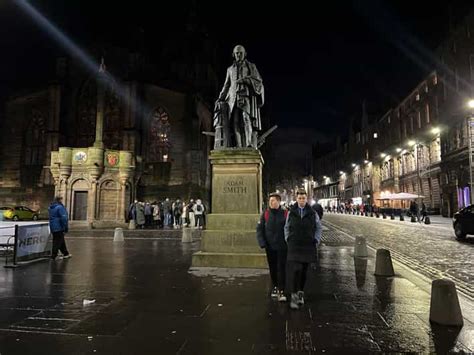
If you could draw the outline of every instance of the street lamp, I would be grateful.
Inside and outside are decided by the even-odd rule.
[[[436,135],[440,133],[440,128],[438,127],[434,127],[433,129],[432,127],[431,133],[434,135]]]
[[[469,153],[468,151],[469,159],[469,165],[470,187],[469,192],[470,194],[470,205],[474,204],[473,191],[473,160],[472,153],[474,146],[473,148],[472,141],[472,127],[474,123],[474,100],[472,99],[468,101],[468,106],[470,109],[469,115],[467,119],[468,121],[468,137]]]

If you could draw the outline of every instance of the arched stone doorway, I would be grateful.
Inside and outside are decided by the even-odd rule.
[[[73,220],[83,221],[87,220],[88,203],[89,183],[84,179],[78,179],[72,184],[71,191],[71,209],[72,213],[71,218]]]

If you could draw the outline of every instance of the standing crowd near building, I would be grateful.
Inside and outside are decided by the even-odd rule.
[[[162,201],[146,202],[141,202],[136,200],[129,205],[128,216],[129,221],[134,221],[136,227],[142,229],[180,229],[184,227],[203,229],[205,222],[206,207],[199,198],[195,202],[192,198],[188,202],[178,199],[171,201],[168,197]]]
[[[318,152],[313,164],[315,174],[314,197],[325,207],[337,208],[342,205],[364,205],[389,208],[410,209],[410,200],[391,200],[388,196],[399,193],[407,193],[419,196],[417,204],[425,204],[427,213],[450,217],[459,209],[471,204],[472,200],[474,133],[474,41],[471,32],[474,28],[474,16],[472,12],[439,46],[433,54],[433,71],[428,75],[401,101],[382,115],[369,115],[364,103],[360,120],[351,119],[347,139],[337,139],[336,144]]]

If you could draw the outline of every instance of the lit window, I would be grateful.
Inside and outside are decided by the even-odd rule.
[[[148,153],[148,160],[151,162],[165,162],[169,160],[169,151],[171,146],[170,137],[170,126],[168,114],[160,107],[153,111],[150,124],[149,136]]]
[[[373,138],[376,139],[378,138],[378,133],[374,132],[376,133],[373,133]]]

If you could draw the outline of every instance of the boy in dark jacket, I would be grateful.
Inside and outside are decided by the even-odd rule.
[[[55,260],[58,255],[58,250],[60,250],[64,259],[69,258],[72,256],[68,251],[64,237],[64,236],[68,231],[68,214],[66,209],[62,203],[62,197],[58,196],[50,206],[49,209],[49,224],[50,230],[53,236],[53,243],[51,259]]]
[[[307,202],[307,196],[304,190],[297,191],[297,201],[289,212],[284,229],[286,242],[288,246],[287,263],[287,292],[291,293],[290,307],[295,310],[304,305],[304,288],[306,281],[306,276],[309,264],[317,261],[316,256],[316,247],[319,243],[321,239],[321,232],[322,228],[318,214],[313,210]]]
[[[286,264],[287,248],[284,236],[284,227],[287,215],[287,210],[282,209],[280,205],[281,199],[280,195],[276,193],[272,193],[269,197],[269,208],[264,211],[257,226],[257,236],[258,242],[261,248],[265,248],[273,287],[271,297],[276,298],[281,302],[285,302],[286,298],[284,291],[286,279]]]

